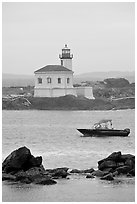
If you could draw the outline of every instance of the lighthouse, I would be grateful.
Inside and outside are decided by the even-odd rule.
[[[70,52],[70,50],[67,46],[67,44],[65,44],[64,48],[62,50],[62,54],[59,54],[59,57],[61,61],[61,66],[63,66],[71,70],[72,70],[72,60],[73,56]]]
[[[34,97],[57,97],[69,95],[78,96],[82,96],[90,99],[94,99],[92,88],[93,87],[87,87],[81,86],[77,87],[73,87],[73,79],[72,62],[73,55],[70,53],[70,49],[66,46],[68,45],[66,43],[63,49],[62,48],[62,53],[58,55],[61,61],[61,65],[47,65],[41,68],[40,68],[34,72],[35,74],[35,82],[34,93]]]

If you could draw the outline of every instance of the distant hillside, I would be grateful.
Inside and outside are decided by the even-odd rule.
[[[74,84],[77,83],[79,83],[83,81],[103,81],[104,79],[111,78],[123,78],[127,79],[130,83],[135,82],[135,73],[133,72],[91,72],[89,73],[85,73],[78,75],[74,75]],[[29,86],[34,86],[34,75],[25,75],[7,74],[3,73],[2,76],[2,85],[3,87],[18,86],[26,86],[31,85]]]
[[[29,86],[34,86],[34,76],[32,75],[24,75],[8,74],[2,74],[2,85],[3,87],[18,86],[27,86],[31,85]]]
[[[86,81],[103,81],[104,79],[111,78],[124,78],[126,79],[131,83],[135,82],[135,72],[120,72],[112,71],[110,72],[95,72],[85,73],[77,75],[74,75],[74,83],[78,83]]]

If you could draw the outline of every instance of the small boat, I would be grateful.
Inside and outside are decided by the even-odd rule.
[[[107,119],[103,120],[102,120],[97,123],[95,123],[92,129],[76,129],[85,136],[92,137],[103,137],[107,136],[105,137],[110,136],[120,136],[125,137],[129,135],[130,131],[130,129],[129,128],[123,129],[125,130],[113,129],[112,124],[112,120],[109,119],[105,120]]]

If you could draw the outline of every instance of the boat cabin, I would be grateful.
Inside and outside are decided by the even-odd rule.
[[[112,122],[112,120],[110,119],[104,119],[100,121],[99,122],[94,124],[93,129],[113,129]]]

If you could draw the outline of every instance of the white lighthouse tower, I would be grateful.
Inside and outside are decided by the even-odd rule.
[[[62,50],[62,54],[59,55],[59,57],[61,60],[61,66],[63,66],[71,70],[72,70],[72,60],[73,56],[74,55],[70,54],[70,50],[67,46],[67,44],[65,44],[65,46]]]

